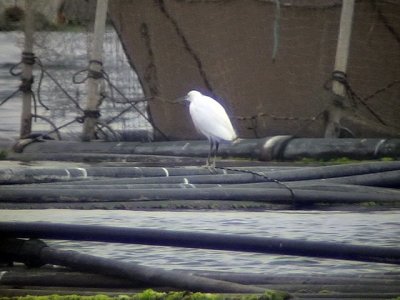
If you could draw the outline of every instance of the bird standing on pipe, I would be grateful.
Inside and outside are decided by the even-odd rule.
[[[233,142],[238,139],[237,135],[225,110],[222,105],[212,98],[201,94],[199,91],[191,90],[184,99],[190,103],[189,108],[190,114],[195,127],[198,132],[206,136],[210,144],[210,149],[206,163],[206,167],[211,168],[209,167],[215,168],[215,163],[219,145],[220,142]],[[212,154],[214,157],[212,164],[211,162]]]

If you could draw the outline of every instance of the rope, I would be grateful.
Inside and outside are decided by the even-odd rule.
[[[22,52],[22,58],[21,63],[29,65],[33,65],[35,64],[35,60],[36,58],[34,54],[35,53],[29,52],[24,52],[26,51]]]
[[[262,112],[255,115],[247,116],[235,116],[236,119],[242,121],[251,120],[263,117],[267,117],[276,120],[295,121],[315,121],[316,117],[304,117],[284,116],[278,116],[276,115],[263,112]]]
[[[108,74],[103,70],[102,69],[103,78],[108,84],[110,88],[111,91],[114,90],[127,102],[124,103],[130,104],[132,108],[136,110],[136,112],[140,115],[153,126],[153,128],[159,132],[166,140],[170,140],[169,139],[165,133],[155,125],[153,124],[152,123],[150,119],[138,108],[136,106],[138,103],[143,101],[135,101],[133,104],[124,94],[119,88],[112,83],[110,79]],[[115,99],[111,98],[112,102]],[[109,123],[110,122],[106,123],[109,124]]]
[[[131,108],[121,111],[117,116],[112,118],[102,125],[104,128],[107,124],[107,128],[111,131],[108,125],[122,115],[127,112],[132,108],[141,116],[152,125],[154,129],[158,131],[167,141],[168,139],[167,135],[160,129],[156,125],[152,124],[151,120],[138,108],[135,106],[139,103],[147,100],[146,98],[142,100],[136,101],[132,101],[126,97],[122,91],[116,86],[112,83],[108,74],[103,68],[103,62],[96,60],[90,60],[87,68],[80,70],[73,75],[72,79],[74,84],[81,84],[85,82],[88,78],[98,79],[102,79],[108,84],[111,95],[115,90],[124,100],[123,104],[129,104]],[[84,117],[99,118],[101,113],[97,110],[95,111],[83,110],[84,114]],[[94,70],[90,67],[92,64],[97,64],[101,67],[100,71]],[[114,103],[118,103],[112,95],[111,97],[107,97]],[[79,76],[85,72],[87,73],[83,78],[79,79]],[[107,96],[102,95],[103,99]],[[103,127],[99,127],[100,130]]]
[[[15,71],[21,64],[30,65],[34,65],[36,61],[36,56],[31,52],[27,52],[22,52],[21,61],[10,68],[9,72],[13,76],[21,76],[21,82],[18,88],[18,90],[13,93],[4,100],[2,101],[0,105],[4,104],[6,102],[14,96],[20,91],[25,94],[31,94],[32,99],[33,103],[34,112],[33,116],[35,121],[37,120],[36,115],[37,117],[37,102],[36,97],[33,91],[32,92],[32,88],[34,81],[34,76],[32,75],[28,78],[24,77],[22,71]],[[38,93],[38,101],[44,108],[48,110],[48,107],[42,103],[40,99],[40,95]],[[39,82],[39,88],[41,83],[41,79]],[[42,72],[41,77],[42,79]]]
[[[84,110],[83,113],[84,111],[84,116],[82,117],[87,118],[85,117],[96,119],[100,118],[101,114],[99,110]]]
[[[386,86],[375,91],[375,92],[368,96],[363,99],[365,101],[367,101],[381,93],[389,89],[395,85],[399,83],[400,83],[400,80],[395,80],[390,83],[386,85]]]
[[[103,70],[103,64],[101,61],[95,60],[89,60],[88,78],[99,79],[104,78],[104,74],[105,72]],[[98,64],[100,67],[100,71],[95,70],[89,67],[93,64]]]
[[[76,99],[69,94],[54,77],[44,68],[43,69],[43,73],[47,75],[57,86],[70,101],[73,102],[76,108],[83,112],[83,110]],[[37,63],[40,63],[39,66],[43,67],[43,66],[40,61],[37,61]]]
[[[50,110],[41,100],[41,93],[40,93],[44,75],[44,68],[39,58],[36,57],[35,60],[36,64],[38,65],[40,69],[40,73],[38,85],[37,89],[38,101],[46,110]]]
[[[99,116],[99,111],[85,111],[81,108],[79,104],[61,85],[47,70],[40,59],[30,52],[23,52],[22,57],[20,62],[12,66],[9,71],[12,76],[22,76],[22,71],[18,71],[18,69],[22,64],[35,65],[35,64],[39,67],[40,71],[38,84],[37,89],[37,98],[32,90],[32,87],[34,80],[33,76],[29,79],[21,77],[21,83],[18,89],[1,101],[0,106],[16,95],[20,92],[27,93],[31,93],[33,102],[34,112],[32,116],[35,120],[38,118],[44,120],[50,124],[53,129],[36,137],[33,141],[39,140],[43,136],[56,132],[59,139],[61,140],[61,136],[59,130],[76,122],[83,122],[85,115],[81,117],[78,117],[73,120],[62,125],[57,127],[52,121],[44,117],[37,114],[37,102],[48,111],[49,109],[41,100],[41,86],[45,75],[47,75],[67,97],[71,101],[74,103],[76,108],[83,112],[87,115],[94,116]]]
[[[35,63],[36,58],[33,52],[27,52],[23,51],[21,55],[21,61],[11,67],[9,71],[12,76],[20,76],[22,73],[22,71],[15,71],[20,65],[25,64],[30,65],[34,65]]]
[[[344,72],[336,70],[332,72],[331,77],[324,85],[325,89],[329,90],[329,87],[327,86],[328,82],[336,81],[342,84],[345,88],[346,93],[348,98],[353,101],[353,106],[356,107],[357,105],[357,101],[363,105],[374,117],[375,119],[381,123],[381,124],[386,125],[386,124],[382,119],[374,110],[370,108],[368,104],[358,95],[356,93],[351,86],[348,80],[347,74]]]
[[[275,0],[275,8],[276,6],[274,23],[273,32],[273,40],[274,40],[272,56],[272,61],[275,62],[278,49],[279,45],[280,22],[281,14],[281,5],[280,0]]]
[[[118,141],[120,140],[120,136],[106,123],[100,122],[98,121],[96,125],[99,131],[101,131],[105,136],[107,139],[107,134],[103,129],[104,127],[108,129],[113,135],[114,136],[116,141]]]
[[[293,189],[284,183],[276,179],[274,179],[268,176],[264,173],[262,172],[258,172],[250,170],[243,169],[239,169],[228,167],[215,167],[216,169],[220,169],[222,170],[238,172],[250,174],[258,176],[263,178],[269,181],[270,182],[274,182],[281,186],[282,186],[290,192],[291,197],[293,206],[296,206],[296,200],[295,195]]]
[[[61,135],[58,129],[54,123],[49,119],[43,116],[37,115],[33,115],[33,116],[35,119],[38,118],[43,120],[50,124],[50,125],[53,129],[52,133],[53,132],[55,132],[56,133],[59,140],[63,140],[62,139]],[[44,133],[39,136],[45,136],[46,134],[46,133]],[[48,134],[50,133],[47,133],[47,135]]]
[[[250,123],[247,129],[252,130],[253,130],[255,137],[259,137],[257,129],[258,129],[258,123],[259,125],[258,119],[261,118],[265,117],[266,118],[270,118],[274,120],[293,121],[297,121],[306,122],[306,123],[299,127],[293,135],[296,135],[313,122],[317,120],[318,118],[322,116],[326,108],[324,108],[324,109],[313,116],[311,117],[307,117],[283,116],[278,116],[276,115],[263,112],[259,113],[255,115],[247,116],[235,116],[236,119],[240,121],[249,121]]]
[[[34,106],[34,111],[36,116],[37,104],[35,95],[32,90],[32,86],[34,82],[34,76],[27,78],[22,77],[22,71],[17,71],[17,68],[23,64],[32,65],[36,64],[40,66],[40,75],[38,84],[37,95],[37,100],[41,106],[47,110],[50,109],[41,101],[40,94],[40,90],[42,82],[44,71],[43,67],[40,62],[39,58],[38,58],[31,52],[22,52],[22,57],[20,62],[12,66],[9,71],[12,76],[21,76],[21,83],[17,90],[4,99],[0,104],[0,106],[7,102],[7,101],[13,97],[20,91],[24,93],[31,93]]]
[[[14,97],[17,93],[19,93],[20,90],[18,89],[16,90],[10,94],[10,95],[5,98],[0,102],[0,106],[4,104],[9,100]]]
[[[32,87],[34,82],[33,75],[30,79],[21,78],[21,83],[17,90],[16,90],[2,100],[0,102],[0,106],[4,104],[20,92],[31,93],[32,97],[34,112],[31,117],[44,119],[44,117],[37,115],[37,103],[47,110],[50,109],[41,101],[41,88],[45,75],[49,77],[69,100],[73,103],[76,108],[84,114],[76,118],[72,121],[57,127],[50,120],[46,119],[46,120],[54,129],[45,134],[47,134],[55,132],[75,122],[83,123],[86,117],[97,119],[101,117],[100,110],[86,110],[82,108],[77,100],[72,96],[62,86],[43,65],[42,61],[31,52],[23,52],[22,55],[21,61],[11,67],[9,71],[12,76],[22,76],[22,71],[18,69],[22,64],[37,65],[40,71],[38,84],[37,87],[37,98],[33,92]],[[75,84],[84,83],[88,78],[99,79],[103,79],[108,83],[111,94],[115,91],[124,98],[123,102],[118,101],[112,96],[108,98],[115,103],[129,104],[129,107],[121,112],[115,117],[105,123],[101,123],[97,121],[97,128],[105,134],[101,127],[106,127],[113,135],[118,136],[108,125],[122,115],[133,108],[144,118],[150,123],[152,123],[147,116],[136,107],[138,103],[149,100],[149,98],[145,98],[138,100],[130,100],[112,83],[108,75],[102,68],[103,64],[101,61],[95,60],[89,60],[89,67],[79,71],[74,74],[72,79]],[[94,64],[100,65],[101,71],[93,70],[90,66]],[[167,139],[167,137],[160,129],[153,125],[153,127],[157,130]],[[86,76],[81,79],[78,76],[85,72],[87,72]],[[102,99],[106,98],[106,95],[102,94]]]
[[[400,46],[400,34],[396,31],[395,27],[391,25],[388,19],[383,13],[376,0],[372,0],[372,3],[375,10],[377,11],[378,17],[385,27],[397,42]]]
[[[101,61],[95,60],[90,60],[89,62],[89,66],[83,69],[78,71],[73,75],[72,79],[74,84],[81,84],[85,82],[88,78],[99,79],[103,79],[107,77],[107,75],[103,69],[103,64]],[[100,71],[94,70],[91,66],[92,64],[96,64],[100,66]],[[84,73],[87,72],[86,76],[79,80],[78,76]]]
[[[208,77],[202,62],[200,58],[194,50],[190,44],[184,33],[184,32],[178,24],[177,20],[168,12],[165,1],[163,0],[158,0],[158,6],[161,12],[171,24],[173,29],[174,29],[177,36],[181,41],[183,47],[192,58],[195,63],[205,86],[209,91],[213,92],[214,90],[212,85]]]
[[[29,78],[23,78],[22,76],[21,81],[21,83],[19,87],[19,90],[24,93],[32,93],[32,85],[34,81],[33,77]]]

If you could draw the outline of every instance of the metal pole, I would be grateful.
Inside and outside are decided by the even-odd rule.
[[[25,60],[23,58],[23,69],[21,78],[22,82],[23,89],[23,95],[21,119],[20,132],[20,138],[24,138],[28,136],[31,132],[32,126],[32,111],[31,113],[32,105],[32,93],[29,86],[32,81],[32,73],[33,65]],[[32,6],[32,0],[25,0],[25,22],[24,27],[25,39],[23,57],[33,52],[33,45],[34,23],[33,13]]]
[[[343,0],[341,13],[339,33],[336,54],[334,70],[346,74],[349,53],[352,24],[355,0]],[[340,131],[340,124],[343,107],[342,106],[342,98],[345,97],[345,87],[335,79],[332,84],[332,90],[334,94],[333,103],[329,109],[326,121],[326,126],[324,136],[326,138],[334,138],[339,137]]]
[[[96,117],[96,112],[99,110],[100,100],[101,77],[93,75],[98,74],[102,68],[101,61],[102,63],[102,57],[103,45],[108,4],[108,0],[97,0],[96,14],[94,28],[93,38],[90,56],[88,86],[88,98],[83,129],[82,140],[85,141],[89,141],[95,138],[95,127],[97,122],[98,114]]]

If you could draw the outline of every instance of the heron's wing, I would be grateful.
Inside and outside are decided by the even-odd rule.
[[[223,140],[230,141],[236,139],[236,134],[233,128],[229,118],[226,112],[222,106],[216,101],[209,97],[203,96],[203,98],[198,101],[193,101],[190,105],[190,113],[194,124],[197,130],[204,134],[209,138],[213,138],[219,140]]]

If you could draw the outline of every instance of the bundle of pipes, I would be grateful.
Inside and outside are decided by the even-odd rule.
[[[70,251],[60,250],[50,247],[40,240],[35,239],[25,240],[20,238],[35,238],[87,241],[152,245],[221,250],[289,255],[392,264],[400,264],[400,250],[395,248],[355,245],[338,243],[310,241],[231,234],[222,234],[139,228],[117,227],[90,225],[79,225],[48,223],[10,222],[0,222],[0,233],[1,237],[0,252],[3,262],[22,262],[31,267],[39,267],[45,264],[53,264],[67,267],[75,271],[85,272],[111,276],[115,279],[123,279],[122,284],[133,284],[137,287],[150,286],[166,286],[194,291],[240,293],[262,293],[265,289],[254,285],[259,285],[262,279],[256,276],[244,277],[238,274],[236,279],[230,274],[223,276],[215,274],[195,274],[187,272],[167,270],[143,266],[132,262],[126,262]],[[122,285],[114,280],[110,284]]]
[[[272,167],[258,166],[252,167],[218,168],[215,172],[199,167],[98,167],[76,168],[39,168],[35,167],[10,169],[6,168],[0,169],[0,205],[15,203],[71,203],[94,203],[139,202],[176,200],[250,201],[264,203],[295,205],[308,205],[318,203],[342,203],[349,204],[365,202],[394,203],[400,202],[400,192],[395,188],[400,186],[400,162],[376,162],[300,168],[296,167]]]

